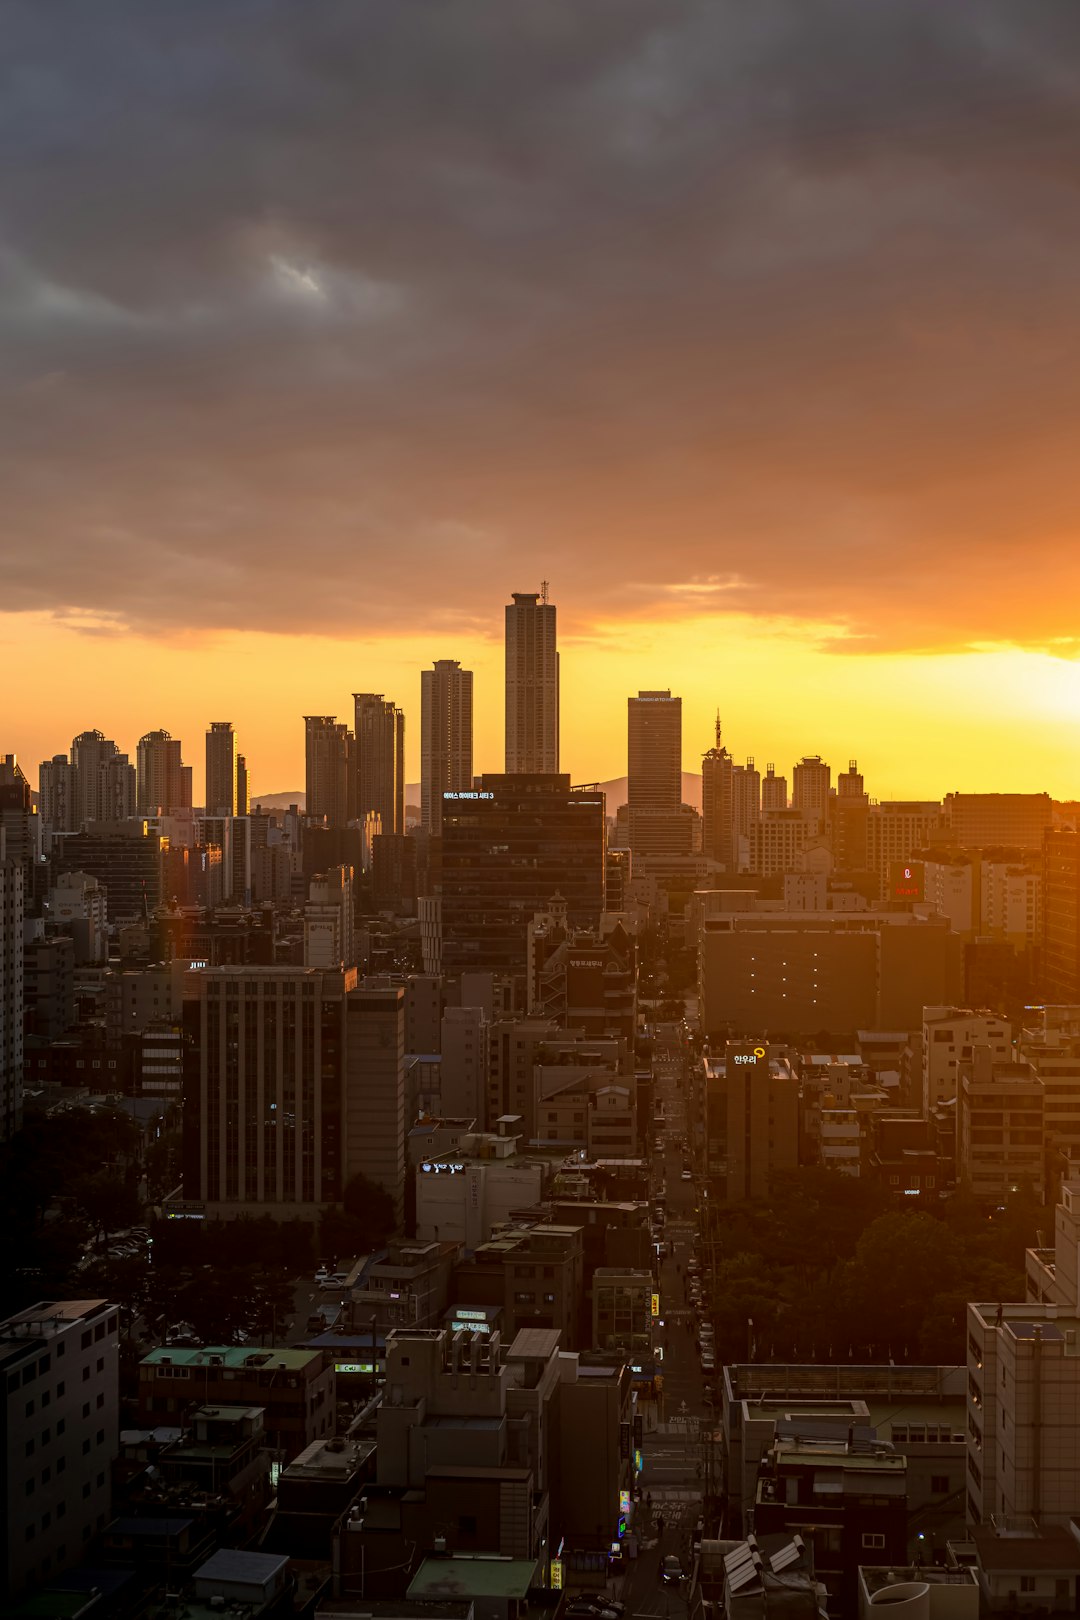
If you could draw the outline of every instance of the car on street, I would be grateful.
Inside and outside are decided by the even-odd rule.
[[[684,1181],[690,1181],[694,1178],[692,1172],[689,1168],[684,1168],[681,1173],[681,1179]]]
[[[659,1577],[663,1584],[672,1585],[679,1585],[685,1577],[683,1569],[678,1555],[670,1554],[665,1556],[660,1566]]]

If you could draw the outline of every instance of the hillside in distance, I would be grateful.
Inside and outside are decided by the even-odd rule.
[[[294,804],[303,811],[305,804],[305,794],[302,789],[252,795],[252,803],[267,809],[284,809]],[[627,777],[623,775],[597,784],[606,794],[608,814],[614,814],[627,798]],[[701,809],[701,773],[683,771],[682,776],[682,801]],[[420,800],[420,783],[406,784],[405,794],[407,804],[419,806]]]

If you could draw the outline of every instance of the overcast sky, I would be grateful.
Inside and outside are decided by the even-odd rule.
[[[1055,0],[381,0],[7,0],[0,71],[0,609],[43,613],[81,628],[174,638],[199,627],[331,634],[498,634],[507,593],[551,579],[567,637],[623,621],[664,623],[687,611],[807,623],[836,650],[928,651],[1001,642],[1073,652],[1080,581],[1080,6]]]

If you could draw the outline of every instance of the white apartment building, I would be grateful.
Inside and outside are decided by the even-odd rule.
[[[968,1306],[968,1367],[967,1510],[969,1524],[988,1524],[992,1514],[996,1519],[1033,1518],[1042,1526],[1067,1523],[1075,1517],[1080,1495],[1080,1326],[1077,1308],[1080,1241],[1080,1181],[1065,1182],[1055,1219],[1055,1250],[1028,1250],[1028,1293],[1041,1296],[1023,1303],[973,1303]]]
[[[981,932],[997,937],[1003,937],[1019,947],[1036,945],[1040,940],[1042,921],[1042,873],[1024,866],[1005,862],[983,862],[981,870]]]
[[[119,1449],[118,1311],[105,1300],[44,1301],[0,1323],[0,1366],[5,1385],[2,1420],[6,1601],[54,1577],[83,1559],[89,1541],[106,1525],[111,1510],[111,1468]]]
[[[994,1063],[1009,1062],[1013,1057],[1011,1024],[1004,1019],[986,1011],[936,1006],[923,1009],[923,1041],[922,1108],[925,1116],[938,1104],[954,1100],[957,1096],[959,1063],[970,1060],[974,1045],[989,1046]]]

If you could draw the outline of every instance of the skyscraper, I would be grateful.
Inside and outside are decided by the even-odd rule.
[[[142,815],[169,813],[179,809],[191,808],[191,792],[190,771],[183,765],[181,742],[164,729],[146,733],[138,742],[136,754],[137,782],[137,812]]]
[[[421,818],[423,830],[435,834],[441,833],[443,792],[465,790],[471,788],[473,765],[473,672],[463,669],[455,660],[438,660],[432,669],[421,673]]]
[[[378,815],[382,834],[404,833],[404,714],[392,701],[384,698],[382,694],[354,693],[356,766],[357,776],[356,813],[361,822],[372,815]]]
[[[332,827],[345,827],[356,818],[356,768],[354,735],[344,723],[337,723],[335,716],[305,716],[306,813],[308,817]]]
[[[726,870],[733,870],[736,859],[734,841],[734,763],[722,739],[719,713],[716,720],[715,744],[702,758],[703,853],[709,859],[718,863]]]
[[[231,721],[213,721],[206,734],[206,766],[205,811],[208,816],[234,816],[237,812],[236,783],[236,741]]]
[[[692,820],[682,813],[682,778],[681,755],[682,729],[681,699],[664,690],[639,692],[637,698],[628,698],[628,815],[630,847],[634,860],[652,855],[663,856],[689,854],[692,840]]]
[[[761,782],[761,813],[786,810],[788,806],[787,781],[786,777],[776,775],[774,763],[768,763],[766,770],[766,776]]]
[[[559,657],[557,649],[556,606],[547,600],[546,583],[541,593],[513,593],[513,602],[505,608],[505,766],[507,775],[559,772]]]

